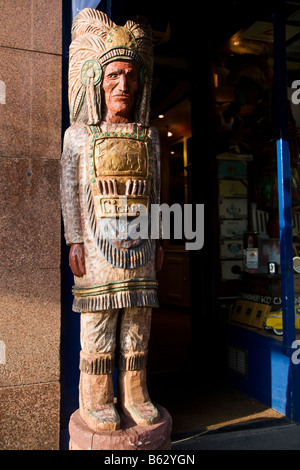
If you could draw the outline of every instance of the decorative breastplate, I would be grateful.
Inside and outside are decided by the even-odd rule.
[[[150,232],[150,213],[149,209],[152,198],[152,173],[151,140],[147,134],[147,129],[139,128],[139,132],[104,132],[93,126],[89,126],[90,135],[87,148],[87,167],[89,178],[89,184],[87,190],[88,211],[92,230],[100,250],[107,260],[116,266],[123,268],[132,268],[140,266],[146,263],[152,254],[153,248],[153,242],[143,233],[143,238],[136,235],[133,239],[130,235],[130,230],[135,229],[135,218],[140,224],[141,220],[136,218],[140,216],[147,217],[147,226]]]

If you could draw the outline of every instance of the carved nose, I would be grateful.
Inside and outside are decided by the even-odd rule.
[[[126,78],[124,74],[121,74],[119,80],[119,89],[124,92],[125,91],[127,91],[127,82]]]

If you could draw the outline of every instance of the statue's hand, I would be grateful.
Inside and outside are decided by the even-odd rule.
[[[158,240],[156,240],[156,251],[155,268],[156,272],[158,272],[161,270],[163,262],[164,256],[164,254],[163,249]]]
[[[78,277],[83,277],[86,272],[85,265],[85,259],[84,246],[83,244],[75,243],[76,244],[72,244],[70,249],[69,256],[69,264],[73,274]]]

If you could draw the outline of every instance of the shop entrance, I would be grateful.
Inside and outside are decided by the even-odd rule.
[[[275,67],[272,2],[264,2],[264,11],[260,2],[252,2],[246,9],[243,1],[225,2],[215,11],[208,5],[203,6],[201,13],[189,11],[186,5],[173,9],[173,2],[152,2],[150,6],[131,1],[110,2],[115,21],[120,24],[132,14],[145,14],[154,28],[155,50],[152,107],[152,124],[159,128],[162,150],[162,179],[161,202],[182,207],[186,204],[204,205],[204,246],[199,250],[186,250],[186,239],[173,237],[162,240],[165,256],[164,266],[158,277],[159,283],[160,308],[153,312],[152,331],[149,348],[148,384],[151,397],[169,410],[173,417],[174,439],[215,428],[266,422],[293,420],[298,405],[286,398],[292,395],[290,378],[293,374],[293,387],[298,385],[297,372],[290,367],[291,345],[286,343],[286,338],[264,329],[263,320],[269,305],[260,307],[238,301],[257,302],[259,296],[270,297],[268,288],[282,288],[282,260],[277,259],[280,247],[276,134],[278,119],[275,107],[274,71]],[[294,1],[285,4],[286,39],[281,39],[281,48],[285,49],[290,112],[290,158],[292,174],[294,237],[294,254],[298,256],[299,214],[298,188],[299,138],[298,83],[300,77],[299,62],[300,4]],[[79,345],[70,344],[71,355],[66,359],[70,380],[65,376],[71,395],[77,387],[77,366],[74,362],[74,351]],[[290,328],[293,313],[283,313],[282,330]],[[75,329],[74,337],[78,338],[78,317],[65,321]],[[242,310],[244,315],[242,322],[237,317]],[[258,253],[266,254],[261,260]]]
[[[161,129],[163,147],[163,202],[205,204],[205,245],[203,250],[190,253],[173,240],[165,243],[166,261],[161,277],[161,297],[163,305],[153,323],[153,338],[161,338],[152,349],[158,354],[157,362],[165,374],[172,371],[178,393],[177,402],[181,405],[188,386],[196,389],[194,402],[191,393],[187,394],[194,407],[189,416],[189,422],[198,405],[211,410],[207,421],[198,414],[198,423],[228,422],[245,423],[273,420],[298,420],[298,404],[291,398],[299,377],[291,361],[293,329],[297,328],[297,311],[281,302],[282,293],[287,291],[292,281],[297,305],[297,272],[287,279],[288,265],[293,242],[293,258],[297,257],[299,189],[298,180],[299,150],[299,116],[296,99],[297,79],[299,75],[299,4],[287,2],[279,14],[269,5],[262,11],[254,6],[246,21],[240,10],[226,32],[220,28],[215,46],[201,51],[201,78],[195,78],[194,55],[189,58],[189,85],[187,97],[169,109],[159,123],[158,114],[153,116],[155,125]],[[173,137],[170,122],[163,121],[170,112],[186,124],[185,106],[188,102],[191,121],[191,131]],[[291,179],[281,187],[277,163],[283,160],[290,165]],[[284,156],[278,149],[278,133],[283,132],[289,126],[288,151]],[[282,105],[282,92],[287,94],[287,114],[278,112]],[[277,74],[286,74],[287,83],[285,89]],[[282,36],[278,19],[283,20],[286,37]],[[174,356],[166,359],[166,344]],[[159,319],[167,325],[163,335]],[[149,370],[155,372],[155,356]],[[212,407],[205,403],[207,398],[214,403]],[[189,344],[183,341],[183,335],[191,340]],[[273,312],[281,318],[274,320]],[[226,414],[220,403],[230,412]]]

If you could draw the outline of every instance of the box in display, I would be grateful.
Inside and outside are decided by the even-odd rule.
[[[242,323],[243,321],[245,307],[246,303],[244,300],[240,299],[238,299],[235,304],[231,318],[231,321],[238,322]]]
[[[248,207],[246,198],[242,199],[234,198],[227,198],[219,197],[219,218],[246,218],[248,215]]]
[[[255,311],[251,320],[250,326],[252,326],[258,328],[262,328],[263,326],[264,319],[266,315],[266,314],[270,312],[271,306],[258,303],[255,303]]]
[[[220,196],[229,197],[247,197],[247,186],[246,181],[240,180],[231,180],[225,179],[223,180],[219,180],[219,194]]]
[[[241,260],[224,260],[220,262],[222,263],[221,264],[222,280],[235,280],[240,279],[240,275],[242,274],[243,266],[243,261]]]
[[[221,240],[220,243],[220,255],[222,259],[239,258],[241,259],[243,255],[243,244],[241,239],[232,239],[228,240]]]
[[[238,220],[220,220],[220,233],[221,237],[235,238],[244,236],[243,235],[243,234],[245,230],[246,232],[248,223],[247,219],[242,219]]]
[[[247,163],[243,161],[236,161],[238,160],[232,161],[228,160],[228,161],[224,160],[224,161],[220,160],[222,161],[218,161],[218,176],[221,178],[246,178],[247,176]]]

